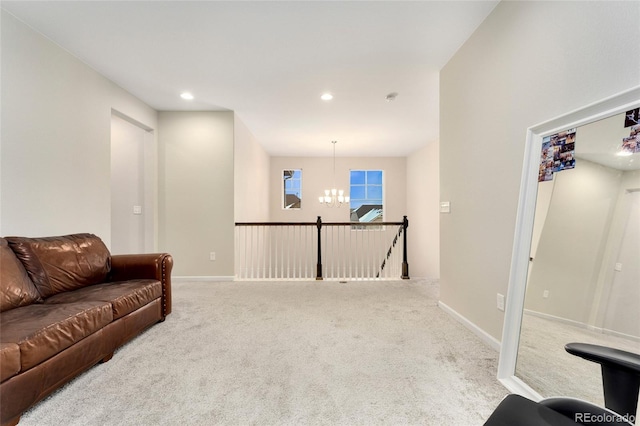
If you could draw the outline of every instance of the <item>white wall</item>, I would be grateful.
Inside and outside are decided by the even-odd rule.
[[[504,313],[496,309],[496,293],[506,294],[511,256],[526,128],[640,84],[639,8],[636,2],[501,2],[443,69],[440,76],[440,157],[441,199],[451,201],[451,214],[441,216],[441,300],[494,338],[501,338]]]
[[[440,274],[439,231],[440,216],[439,209],[439,142],[434,142],[407,157],[407,208],[409,220],[408,245],[408,260],[410,267],[410,277],[415,278],[439,278]]]
[[[258,142],[250,131],[238,116],[234,113],[234,184],[235,222],[266,222],[269,218],[269,177],[270,157]]]
[[[541,235],[538,253],[530,271],[525,308],[535,312],[573,321],[588,327],[629,336],[640,337],[640,289],[638,285],[640,273],[640,264],[637,260],[640,249],[640,201],[640,192],[629,192],[640,190],[640,170],[624,172],[606,167],[578,158],[576,168],[555,174],[553,181],[540,183],[541,187],[553,187],[553,195],[550,200],[547,218]],[[622,271],[615,271],[616,262],[623,263]],[[545,290],[549,291],[548,297],[542,297]]]
[[[270,220],[278,222],[315,222],[319,215],[324,222],[342,222],[350,220],[348,204],[338,209],[321,206],[317,198],[333,186],[333,157],[271,157],[269,185],[270,185]],[[336,167],[335,184],[338,189],[344,189],[348,194],[349,190],[349,169],[376,169],[383,170],[383,194],[385,206],[384,215],[384,221],[400,222],[407,213],[406,184],[406,157],[372,157],[364,158],[336,157]],[[302,208],[285,210],[282,206],[282,171],[286,169],[302,169]]]
[[[35,32],[3,10],[1,29],[2,126],[1,133],[2,155],[0,169],[1,218],[0,235],[46,236],[82,232],[96,233],[109,245],[111,232],[110,129],[112,108],[155,130],[158,116],[155,111],[105,78],[53,43]]]
[[[590,323],[600,328],[640,338],[640,280],[640,265],[638,261],[640,249],[640,170],[628,171],[623,174],[609,236],[603,259],[596,300]],[[622,263],[622,271],[616,271],[614,267],[617,262]]]
[[[531,268],[525,308],[538,312],[575,321],[584,324],[588,323],[592,307],[603,256],[620,188],[622,172],[581,159],[577,159],[575,168],[555,173],[553,193],[540,239],[536,256]],[[545,290],[549,291],[548,297],[542,297]],[[540,185],[551,184],[545,182]]]
[[[145,224],[144,219],[147,214],[147,207],[144,202],[145,188],[145,138],[147,131],[113,114],[111,125],[111,250],[112,254],[133,253],[141,253],[145,251]],[[143,214],[134,214],[133,206],[140,206]]]
[[[172,253],[175,261],[174,276],[215,276],[228,277],[234,275],[234,118],[232,112],[160,112],[158,116],[158,133],[160,164],[160,249]],[[216,261],[210,261],[210,252],[216,252]]]

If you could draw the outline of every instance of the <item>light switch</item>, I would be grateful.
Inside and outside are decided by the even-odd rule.
[[[444,202],[440,202],[440,213],[450,213],[450,202],[446,201]]]
[[[502,294],[498,293],[497,296],[497,307],[500,311],[504,311],[505,309],[505,296]]]
[[[137,206],[133,206],[133,214],[138,215],[142,214],[142,206],[135,205]]]

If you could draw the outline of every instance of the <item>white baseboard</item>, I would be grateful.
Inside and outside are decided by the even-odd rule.
[[[569,325],[579,328],[586,329],[590,327],[586,324],[582,323],[578,321],[573,320],[544,313],[527,309],[525,309],[523,313],[552,321]]]
[[[534,316],[548,320],[573,326],[578,328],[585,329],[598,333],[623,338],[633,341],[640,342],[640,337],[620,332],[613,330],[595,326],[577,321],[564,318],[536,311],[525,309],[525,313]]]
[[[232,276],[172,276],[172,280],[175,282],[211,282],[230,281],[234,281],[236,277]]]
[[[472,332],[492,348],[498,352],[500,351],[501,343],[496,339],[463,316],[453,309],[441,301],[438,301],[438,306],[444,311],[450,315],[456,320]]]
[[[598,331],[602,333],[602,334],[609,335],[637,342],[640,342],[640,337],[637,336],[624,333],[613,330],[603,328],[599,328],[593,327],[593,329]]]

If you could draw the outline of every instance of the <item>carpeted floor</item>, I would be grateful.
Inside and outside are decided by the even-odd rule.
[[[568,353],[564,349],[564,345],[571,342],[580,342],[608,346],[634,353],[640,353],[640,342],[591,330],[544,318],[525,312],[523,318],[521,339],[516,368],[516,375],[523,380],[544,397],[567,396],[586,400],[599,405],[604,405],[601,369],[599,364],[587,361]]]
[[[36,406],[22,417],[20,425],[402,425],[445,425],[466,426],[481,425],[507,392],[495,379],[498,354],[437,307],[438,283],[421,280],[404,281],[316,282],[244,282],[174,283],[174,310],[166,321],[153,327],[118,351],[111,361],[90,370]]]

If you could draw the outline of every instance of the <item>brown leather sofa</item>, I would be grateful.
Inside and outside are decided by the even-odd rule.
[[[0,238],[0,417],[2,425],[15,425],[23,412],[82,372],[100,362],[109,361],[116,349],[150,326],[164,319],[171,311],[171,272],[174,259],[168,254],[111,255],[101,239],[91,234],[76,234],[67,236],[38,238],[14,237]]]

